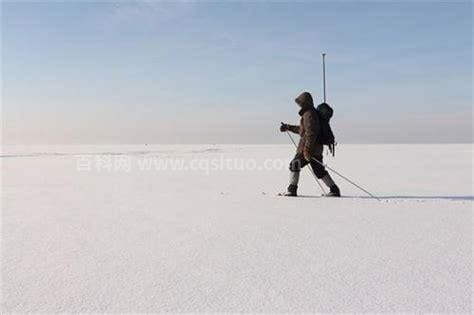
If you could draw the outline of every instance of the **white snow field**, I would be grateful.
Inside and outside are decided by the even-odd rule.
[[[300,186],[301,198],[276,197],[276,193],[286,190],[288,178],[287,165],[295,151],[291,145],[97,146],[4,147],[0,157],[2,176],[2,312],[173,312],[263,312],[267,313],[386,312],[415,312],[470,313],[472,309],[472,236],[473,227],[472,144],[459,145],[339,145],[335,158],[325,156],[327,163],[383,199],[378,202],[334,175],[346,198],[337,199],[319,198],[320,190],[307,170],[303,170]],[[176,165],[160,171],[158,163],[181,161],[188,170],[178,170]],[[234,169],[242,161],[247,164],[247,169]],[[231,168],[221,166],[232,159]],[[214,169],[205,171],[208,161]]]

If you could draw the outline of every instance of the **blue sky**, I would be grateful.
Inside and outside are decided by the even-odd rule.
[[[334,126],[337,140],[342,143],[472,142],[472,6],[471,2],[232,2],[90,2],[3,2],[2,11],[3,142],[8,143],[283,143],[288,140],[277,131],[280,121],[298,123],[298,117],[293,98],[303,90],[311,91],[315,99],[321,102],[321,52],[327,52],[328,100],[335,109]]]

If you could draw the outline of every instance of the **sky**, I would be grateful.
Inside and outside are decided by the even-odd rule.
[[[391,2],[333,1],[276,2],[266,1],[227,2],[85,1],[39,1],[33,2],[3,1],[1,9],[2,79],[2,143],[7,144],[67,144],[252,143],[288,143],[288,138],[278,130],[281,121],[296,124],[300,121],[294,99],[302,90],[311,92],[316,102],[322,102],[321,52],[327,53],[327,99],[336,112],[331,122],[338,143],[471,143],[473,138],[472,81],[472,2],[396,1]]]

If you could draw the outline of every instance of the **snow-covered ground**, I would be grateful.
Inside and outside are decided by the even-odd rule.
[[[334,175],[346,198],[337,199],[319,198],[320,190],[307,170],[303,170],[300,186],[301,198],[276,197],[287,186],[288,174],[287,165],[294,151],[291,146],[199,145],[193,146],[86,146],[4,147],[0,157],[2,180],[2,312],[440,312],[467,313],[472,310],[472,214],[473,208],[472,173],[472,145],[340,145],[335,158],[326,157],[327,163],[383,199],[377,202]]]

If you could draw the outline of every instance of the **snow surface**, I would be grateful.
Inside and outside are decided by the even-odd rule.
[[[2,175],[2,312],[345,312],[435,312],[468,313],[472,311],[472,214],[473,208],[472,173],[472,144],[460,145],[340,145],[335,158],[326,157],[328,164],[384,199],[380,202],[372,199],[335,176],[346,199],[317,198],[320,192],[308,170],[303,170],[300,187],[301,198],[275,197],[287,187],[288,174],[287,165],[294,151],[291,146],[206,145],[194,146],[85,146],[3,147],[0,160]],[[259,166],[265,159],[281,159],[285,167],[272,170],[221,170],[217,171],[139,170],[135,164],[148,158],[206,159],[225,158],[254,159]],[[94,159],[125,157],[131,161],[131,170],[78,170],[78,159],[85,154]]]

